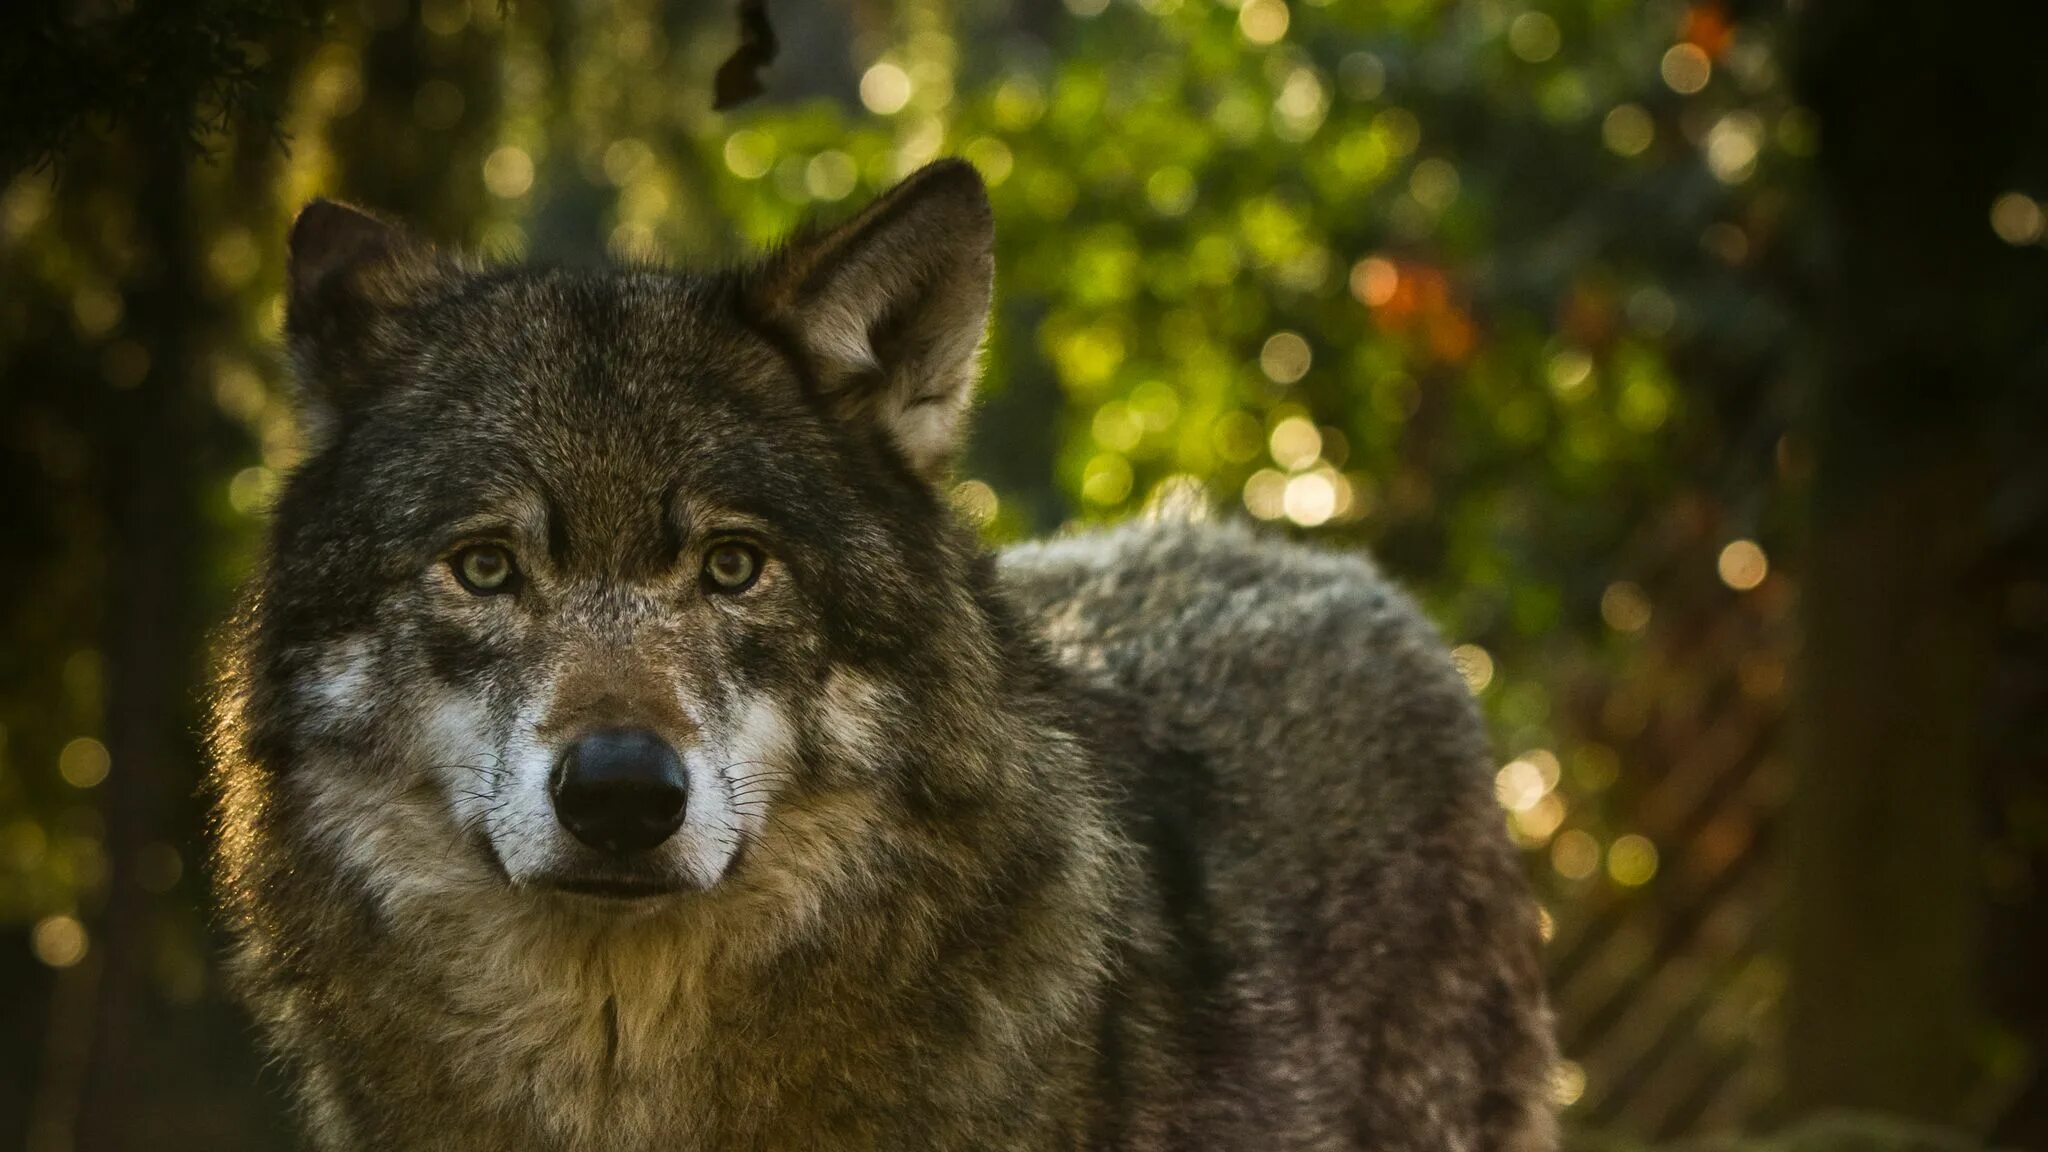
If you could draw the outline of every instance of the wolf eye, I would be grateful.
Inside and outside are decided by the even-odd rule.
[[[452,558],[451,567],[465,589],[476,595],[492,595],[511,591],[516,583],[517,570],[508,551],[499,545],[482,544],[464,548]]]
[[[728,594],[743,592],[755,582],[760,572],[762,557],[757,549],[740,541],[726,541],[714,545],[706,555],[703,567],[703,578],[708,590]]]

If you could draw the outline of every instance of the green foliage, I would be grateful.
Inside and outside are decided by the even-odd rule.
[[[89,4],[66,0],[19,0],[0,13],[0,109],[0,178],[61,156],[81,133],[129,125],[160,145],[196,148],[204,137],[238,122],[271,128],[279,115],[273,97],[277,51],[290,45],[292,34],[320,25],[325,0],[185,0],[181,3]]]

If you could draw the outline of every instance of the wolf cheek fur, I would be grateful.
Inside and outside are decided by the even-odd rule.
[[[940,487],[963,432],[990,293],[991,214],[973,170],[948,162],[921,171],[841,227],[805,232],[757,267],[721,274],[474,267],[352,209],[315,203],[294,227],[287,327],[312,449],[279,500],[269,546],[228,649],[217,713],[218,877],[237,987],[289,1068],[313,1139],[326,1149],[1445,1149],[1538,1151],[1552,1146],[1548,1035],[1532,913],[1488,790],[1487,753],[1467,696],[1427,624],[1366,563],[1202,524],[1145,524],[988,556],[947,511]],[[563,811],[578,780],[601,792],[595,814]]]

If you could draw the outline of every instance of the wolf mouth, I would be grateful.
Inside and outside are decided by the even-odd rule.
[[[610,900],[638,900],[679,893],[685,890],[687,885],[675,879],[647,877],[590,876],[549,877],[539,882],[539,886],[564,893]]]

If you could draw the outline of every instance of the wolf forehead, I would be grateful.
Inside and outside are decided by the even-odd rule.
[[[544,525],[555,548],[580,555],[605,542],[677,533],[711,511],[732,512],[799,531],[827,510],[853,515],[844,475],[863,447],[807,404],[802,367],[745,317],[729,285],[716,278],[654,272],[504,269],[482,273],[357,325],[344,356],[318,346],[297,358],[308,406],[332,405],[312,459],[277,510],[282,520],[358,512],[417,539],[444,524],[490,515]]]
[[[830,430],[805,403],[801,367],[742,314],[729,285],[715,279],[663,273],[508,269],[489,273],[365,322],[345,356],[300,355],[302,387],[336,409],[329,417],[351,463],[374,462],[405,484],[451,470],[480,481],[524,472],[572,488],[565,495],[600,499],[635,474],[713,485],[735,465],[769,463],[769,448],[801,454],[825,448]]]

